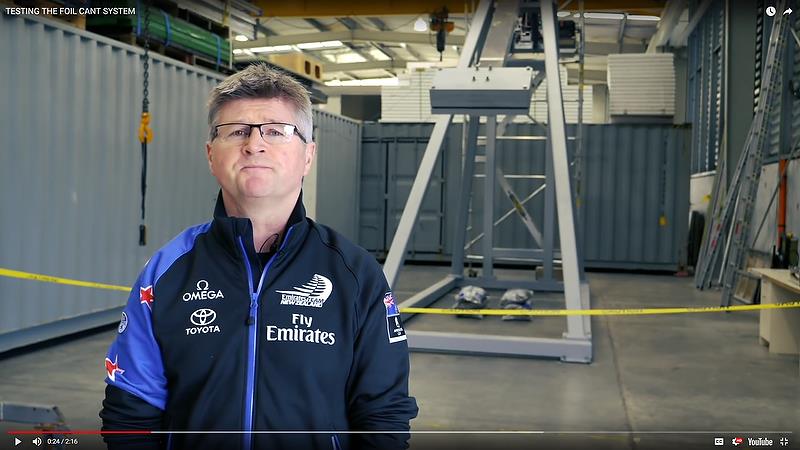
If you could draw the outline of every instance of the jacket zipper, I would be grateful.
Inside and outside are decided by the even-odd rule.
[[[342,450],[338,437],[338,435],[334,434],[331,437],[332,444],[333,450]]]
[[[250,450],[252,447],[252,438],[251,434],[254,418],[254,402],[257,342],[257,320],[258,300],[267,274],[276,256],[282,251],[289,239],[293,226],[288,229],[285,239],[278,252],[271,257],[261,275],[257,289],[253,289],[253,274],[251,265],[241,237],[241,235],[238,240],[243,255],[248,278],[248,284],[250,296],[250,301],[249,316],[247,320],[248,330],[248,346],[247,369],[245,400],[243,445],[245,450]]]

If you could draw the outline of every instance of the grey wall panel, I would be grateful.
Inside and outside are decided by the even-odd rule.
[[[644,269],[677,269],[685,239],[689,205],[689,129],[661,125],[586,125],[586,158],[584,200],[579,212],[582,219],[579,228],[584,237],[584,253],[587,266]],[[500,140],[498,144],[498,165],[508,175],[544,174],[545,160],[545,141]],[[378,145],[378,135],[386,147],[393,141],[393,135],[409,141],[411,135],[430,131],[416,124],[378,124],[364,126],[364,150],[388,155],[387,149]],[[519,219],[514,215],[498,226],[495,236],[495,247],[533,248],[534,242]],[[427,195],[444,196],[442,215],[451,220],[455,215],[458,172],[445,169],[444,192],[436,188]],[[469,239],[482,233],[483,177],[477,176],[473,187]],[[380,229],[381,219],[377,196],[362,196],[362,226],[362,230],[368,216],[373,237],[384,233]],[[405,172],[419,164],[417,153],[405,152],[406,160],[382,160],[376,156],[370,157],[370,170],[394,173],[393,164],[403,164]],[[443,152],[445,167],[460,166],[459,129],[448,131],[448,139]],[[508,181],[521,200],[542,184],[544,180],[512,178]],[[543,130],[533,124],[510,124],[506,136],[540,136]],[[542,193],[526,204],[527,211],[536,219],[538,228],[543,229],[544,197]],[[501,189],[496,189],[494,217],[498,218],[512,206]],[[390,225],[385,232],[385,246],[377,249],[377,238],[362,244],[381,255],[388,250],[393,229]],[[444,256],[450,255],[451,226],[445,226],[441,244]],[[391,185],[401,183],[388,177],[386,191],[389,198],[402,192]],[[367,173],[366,163],[361,177],[375,186],[378,177]],[[428,255],[410,254],[409,258],[430,259]],[[403,198],[393,200],[397,204],[405,204]],[[666,222],[663,226],[659,220],[663,214]],[[574,134],[573,127],[568,127],[568,135]],[[476,171],[482,174],[483,167],[479,164]],[[481,244],[476,244],[473,251],[479,251]],[[429,222],[432,213],[425,212]],[[424,238],[433,239],[427,232]]]
[[[721,0],[714,0],[690,36],[687,45],[688,57],[688,120],[693,124],[692,141],[692,173],[699,173],[716,169],[722,138],[722,126],[724,70],[725,64],[724,58],[725,2]],[[701,1],[691,1],[689,7],[690,12],[700,7]]]
[[[387,245],[385,236],[386,228],[386,192],[387,186],[385,172],[388,143],[375,139],[364,138],[362,142],[361,175],[359,205],[359,244],[368,250],[374,252],[383,252]],[[369,128],[370,124],[364,127]]]
[[[382,124],[370,123],[364,125],[362,143],[362,203],[360,207],[361,235],[361,245],[381,256],[387,252],[409,194],[417,170],[433,128],[433,124],[421,123],[392,123]],[[434,176],[423,203],[419,221],[409,245],[409,252],[414,254],[441,255],[449,251],[448,230],[452,225],[444,213],[446,204],[454,203],[457,186],[453,186],[447,182],[447,178],[456,179],[460,166],[450,166],[450,161],[456,161],[460,151],[461,124],[453,124],[446,135],[442,153],[434,170]]]
[[[151,65],[150,94],[155,139],[150,146],[147,203],[148,246],[138,246],[140,158],[140,145],[136,137],[141,105],[141,50],[41,19],[0,15],[0,96],[3,100],[0,122],[0,202],[5,213],[0,216],[0,267],[61,277],[129,286],[150,254],[185,227],[208,220],[217,188],[204,160],[204,144],[207,133],[204,102],[209,89],[220,80],[218,75],[155,56]],[[17,331],[122,306],[126,300],[126,293],[0,277],[0,351]]]
[[[147,247],[138,246],[141,156],[137,133],[142,104],[142,50],[45,19],[0,15],[0,96],[3,100],[0,118],[0,202],[4,212],[0,217],[0,267],[67,278],[130,286],[148,257],[186,227],[210,220],[218,188],[209,172],[204,148],[207,135],[206,96],[223,76],[151,53],[149,92],[154,140],[149,146],[147,188]],[[126,293],[0,277],[0,351],[108,322],[109,312],[125,304]],[[315,110],[316,139],[319,145],[317,219],[357,241],[358,216],[360,124]]]
[[[316,220],[333,228],[354,242],[358,242],[358,206],[360,186],[359,174],[361,127],[358,122],[318,110],[314,110],[315,140],[317,144],[316,171]]]

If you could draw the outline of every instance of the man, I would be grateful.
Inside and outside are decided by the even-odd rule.
[[[223,81],[212,91],[209,102],[209,140],[206,145],[209,167],[221,188],[212,222],[188,228],[150,258],[133,288],[115,339],[105,360],[107,388],[102,410],[103,430],[245,431],[241,434],[179,433],[152,435],[104,435],[110,448],[172,448],[291,449],[407,448],[409,422],[417,413],[416,401],[408,395],[408,350],[394,297],[374,257],[330,229],[306,218],[301,195],[302,179],[309,171],[317,149],[312,139],[312,111],[308,93],[297,81],[264,65],[253,65]],[[336,431],[384,431],[388,433],[340,433]]]

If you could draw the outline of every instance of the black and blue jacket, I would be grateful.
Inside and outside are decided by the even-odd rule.
[[[158,429],[172,431],[199,431],[143,436],[106,435],[108,447],[168,448],[294,449],[407,448],[409,422],[418,411],[414,398],[408,395],[408,349],[396,302],[379,265],[372,256],[332,230],[306,217],[301,195],[289,220],[281,245],[269,259],[263,262],[254,250],[250,219],[227,217],[220,194],[213,221],[187,229],[162,248],[148,261],[132,290],[114,341],[105,360],[107,389],[101,413],[104,430]],[[202,431],[260,431],[261,433],[203,434]],[[374,433],[340,433],[336,431],[370,431]]]

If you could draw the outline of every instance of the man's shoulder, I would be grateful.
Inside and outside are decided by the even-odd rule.
[[[312,221],[311,224],[311,233],[314,233],[322,244],[332,251],[338,253],[345,264],[353,270],[357,276],[366,272],[380,272],[381,268],[374,256],[366,250],[353,242],[329,226]]]
[[[193,249],[198,236],[208,231],[212,222],[207,222],[200,224],[188,227],[156,251],[145,265],[143,276],[147,279],[154,283],[182,256],[188,253]]]

